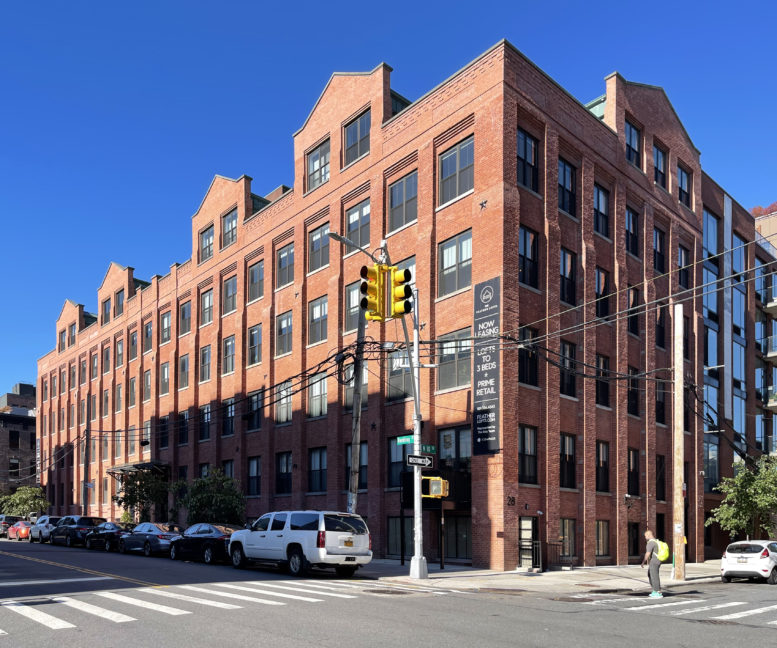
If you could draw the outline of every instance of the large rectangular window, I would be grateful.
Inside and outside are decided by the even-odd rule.
[[[634,496],[639,496],[639,451],[634,448],[628,448],[627,482],[627,494]]]
[[[292,452],[281,452],[276,454],[276,471],[275,490],[276,494],[290,494],[292,491]]]
[[[609,465],[609,443],[604,441],[596,441],[596,492],[610,492],[610,483],[609,476],[610,472]]]
[[[690,208],[691,175],[689,171],[679,164],[677,168],[678,176],[678,198],[681,203]]]
[[[211,408],[209,403],[199,408],[200,417],[199,422],[199,441],[205,441],[210,439]]]
[[[666,304],[659,304],[656,308],[655,338],[656,346],[664,349],[666,345],[666,332],[668,316],[667,314],[668,308]]]
[[[653,243],[654,251],[654,269],[658,272],[663,274],[666,270],[665,235],[664,231],[656,227],[654,229]]]
[[[222,345],[222,375],[233,373],[235,369],[235,336],[233,335],[224,338]]]
[[[596,309],[596,316],[600,318],[607,318],[610,313],[610,297],[609,274],[607,271],[597,266],[595,272],[595,287]]]
[[[575,448],[575,436],[571,434],[561,433],[560,438],[560,477],[559,486],[562,488],[568,488],[572,489],[576,488],[576,471]]]
[[[261,429],[262,419],[262,414],[264,395],[264,390],[259,390],[248,395],[247,414],[247,424],[246,422],[247,431],[257,430]]]
[[[276,391],[275,418],[276,423],[280,424],[292,421],[292,385],[291,381],[285,381],[277,386]]]
[[[656,145],[654,144],[653,148],[654,166],[654,182],[666,190],[666,152]]]
[[[344,303],[345,307],[344,318],[344,333],[357,329],[359,316],[361,295],[360,290],[360,281],[345,286],[345,296]]]
[[[165,362],[160,365],[159,374],[159,395],[164,395],[169,393],[169,362]]]
[[[365,248],[369,247],[370,239],[370,215],[371,211],[369,198],[347,210],[345,218],[346,224],[346,237],[358,247]],[[354,246],[346,246],[346,254],[356,251]]]
[[[307,154],[307,191],[311,191],[329,180],[330,162],[330,142],[328,138],[327,140],[318,146]]]
[[[276,317],[276,357],[292,352],[292,311],[288,311]]]
[[[114,305],[115,316],[117,317],[123,314],[124,307],[125,295],[124,289],[121,289],[115,293],[115,307]],[[75,328],[73,324],[73,330],[75,333]],[[73,336],[73,343],[75,340]]]
[[[713,214],[705,209],[703,213],[703,256],[705,259],[718,256],[718,247],[718,229],[719,219]],[[717,264],[717,259],[712,260]]]
[[[257,496],[261,494],[261,457],[257,456],[248,458],[248,471],[247,496]]]
[[[276,288],[280,288],[294,282],[294,245],[291,243],[277,250],[276,275]]]
[[[538,140],[533,137],[521,128],[518,128],[517,135],[517,183],[535,192],[539,190],[538,175]]]
[[[178,385],[178,389],[184,389],[189,387],[189,354],[184,354],[179,357],[178,366],[178,376],[177,381]]]
[[[365,490],[368,486],[368,445],[366,441],[361,441],[359,447],[359,458],[358,481],[357,486],[358,490]],[[345,483],[344,488],[349,490],[350,486],[352,444],[347,444],[345,450]]]
[[[534,231],[522,225],[519,232],[519,273],[518,277],[520,282],[535,288],[538,288],[538,270],[539,266],[538,249],[538,234]]]
[[[538,484],[537,428],[520,424],[519,429],[519,458],[518,475],[519,483]]]
[[[681,245],[678,245],[678,283],[681,288],[688,289],[690,286],[690,274],[691,270],[690,257],[690,253],[688,249]]]
[[[308,452],[308,492],[326,492],[327,488],[327,450],[325,446],[318,448],[311,448]]]
[[[608,238],[609,238],[609,192],[597,184],[594,184],[594,206],[593,211],[594,231]]]
[[[147,353],[151,351],[153,343],[153,322],[150,320],[143,324],[142,351],[143,354]]]
[[[392,400],[408,398],[412,395],[412,374],[410,370],[408,354],[406,350],[397,350],[388,354],[389,368],[388,391],[387,396],[388,400]]]
[[[199,233],[200,252],[199,261],[202,262],[211,258],[213,254],[214,230],[213,224],[211,225]]]
[[[308,416],[314,418],[326,416],[328,407],[327,380],[327,374],[324,372],[313,375],[310,379],[308,389]]]
[[[575,360],[576,348],[576,344],[562,340],[560,344],[560,355],[561,367],[559,372],[560,378],[560,393],[572,397],[576,397],[576,364]]]
[[[328,304],[328,299],[326,295],[317,299],[311,301],[308,305],[308,344],[313,344],[327,340]]]
[[[703,314],[704,318],[714,322],[718,322],[718,280],[717,273],[714,267],[707,267],[706,264],[702,271],[703,277],[703,294],[702,298]]]
[[[222,315],[225,315],[235,311],[237,307],[237,277],[235,276],[224,279],[222,286]]]
[[[629,366],[628,371],[629,375],[627,395],[627,408],[628,414],[638,417],[640,415],[639,400],[639,377],[638,379],[639,371],[637,368]]]
[[[471,329],[467,328],[455,332],[439,336],[438,353],[438,390],[455,388],[469,385],[471,381],[470,377],[471,373]]]
[[[576,168],[562,158],[558,159],[558,205],[560,209],[572,216],[576,216]]]
[[[235,398],[227,398],[222,403],[222,429],[221,433],[222,437],[225,437],[234,435],[235,427],[234,423],[235,417]]]
[[[561,550],[561,557],[572,557],[576,555],[576,519],[562,518],[560,522]]]
[[[222,248],[226,247],[237,241],[237,228],[238,214],[237,207],[222,217]]]
[[[390,185],[388,189],[389,201],[389,232],[394,231],[404,226],[417,220],[417,171],[414,171]]]
[[[474,137],[471,136],[440,155],[439,160],[439,204],[443,205],[453,200],[459,196],[473,189],[474,185]]]
[[[631,286],[628,289],[629,310],[627,317],[628,332],[636,336],[639,336],[640,330],[639,311],[640,297],[638,288]]]
[[[657,501],[666,501],[666,465],[665,456],[656,454],[656,470],[655,474],[656,478],[656,489],[655,496]]]
[[[248,329],[247,338],[247,364],[250,366],[260,363],[262,359],[261,355],[262,335],[262,325],[258,324]]]
[[[519,336],[522,343],[523,343],[519,349],[519,382],[528,385],[538,386],[538,357],[536,349],[530,341],[536,337],[538,333],[537,329],[522,327]]]
[[[188,444],[189,432],[189,410],[185,410],[179,413],[177,421],[177,441],[178,445],[184,445]]]
[[[308,271],[312,272],[328,265],[329,263],[329,224],[327,223],[309,232],[308,237]]]
[[[202,292],[200,296],[200,326],[202,326],[211,323],[213,318],[213,290],[209,288],[209,290]]]
[[[115,364],[117,368],[122,366],[124,362],[124,340],[116,340],[115,360]],[[71,365],[71,389],[75,389],[75,365]]]
[[[466,231],[446,241],[439,245],[438,280],[438,297],[442,297],[467,287],[471,284],[472,234],[471,230]]]
[[[666,392],[664,383],[658,383],[655,392],[655,417],[656,423],[662,424],[666,424]]]
[[[263,297],[263,291],[264,273],[263,260],[260,261],[248,267],[248,301],[251,302]]]
[[[562,247],[560,251],[560,300],[571,305],[576,305],[576,254]]]
[[[641,133],[640,129],[626,119],[625,124],[626,154],[626,158],[628,162],[641,169]]]
[[[596,548],[595,553],[596,557],[605,557],[610,555],[609,542],[609,521],[605,520],[596,520]]]
[[[211,349],[210,345],[200,348],[200,365],[199,378],[200,382],[204,382],[210,380],[210,371]]]
[[[596,357],[596,404],[606,407],[610,407],[610,384],[609,357],[597,354]]]
[[[152,395],[151,392],[151,370],[146,370],[143,375],[143,401],[149,401]]]
[[[344,407],[345,411],[351,411],[353,407],[354,387],[354,366],[352,362],[351,364],[345,366],[345,372]],[[368,380],[368,374],[367,361],[363,359],[362,372],[362,380],[360,396],[362,409],[366,407],[368,398],[368,393],[366,388]]]
[[[345,166],[370,152],[370,138],[371,116],[369,108],[368,110],[345,126]]]
[[[626,207],[625,232],[625,236],[626,250],[635,256],[639,257],[640,253],[639,248],[639,217],[637,212],[629,207]]]
[[[412,451],[412,444],[407,444],[399,445],[397,442],[397,437],[389,439],[387,487],[392,488],[397,488],[401,486],[401,474],[407,470],[405,463],[407,457]]]

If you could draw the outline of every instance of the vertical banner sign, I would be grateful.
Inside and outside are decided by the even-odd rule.
[[[500,396],[500,342],[498,338],[500,331],[501,301],[500,278],[498,277],[476,285],[474,295],[474,338],[485,338],[474,342],[474,367],[473,384],[474,388],[473,407],[473,454],[477,455],[498,453],[501,449],[499,422]]]

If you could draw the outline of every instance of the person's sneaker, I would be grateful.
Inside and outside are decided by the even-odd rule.
[[[661,592],[657,591],[653,591],[649,596],[651,598],[663,598],[663,594]]]

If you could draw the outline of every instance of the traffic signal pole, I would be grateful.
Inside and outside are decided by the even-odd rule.
[[[349,485],[348,505],[347,509],[349,513],[356,513],[357,505],[360,464],[360,433],[361,399],[363,368],[363,356],[366,321],[364,312],[360,307],[358,318],[356,349],[353,366],[353,381],[354,379],[352,406],[352,434]]]

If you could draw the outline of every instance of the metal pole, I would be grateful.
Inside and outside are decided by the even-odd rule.
[[[83,516],[89,516],[88,503],[88,488],[90,453],[90,430],[91,394],[87,392],[86,403],[86,424],[84,436],[84,465],[82,473],[82,500]]]
[[[683,490],[684,470],[684,440],[683,419],[684,405],[683,376],[683,304],[675,304],[673,318],[673,428],[673,536],[674,580],[685,580],[684,506]]]
[[[360,464],[360,433],[361,399],[363,368],[363,355],[366,321],[364,312],[359,308],[356,348],[353,366],[353,379],[354,383],[352,405],[352,434],[349,489],[347,509],[349,513],[356,513],[357,505]]]
[[[445,510],[441,502],[441,514],[440,537],[440,569],[443,570],[445,569],[444,555],[445,555]]]
[[[402,476],[402,483],[400,495],[400,537],[401,565],[404,566],[405,564],[406,547],[405,540],[405,531],[406,527],[405,520],[405,509],[404,474],[407,466],[403,465]]]

